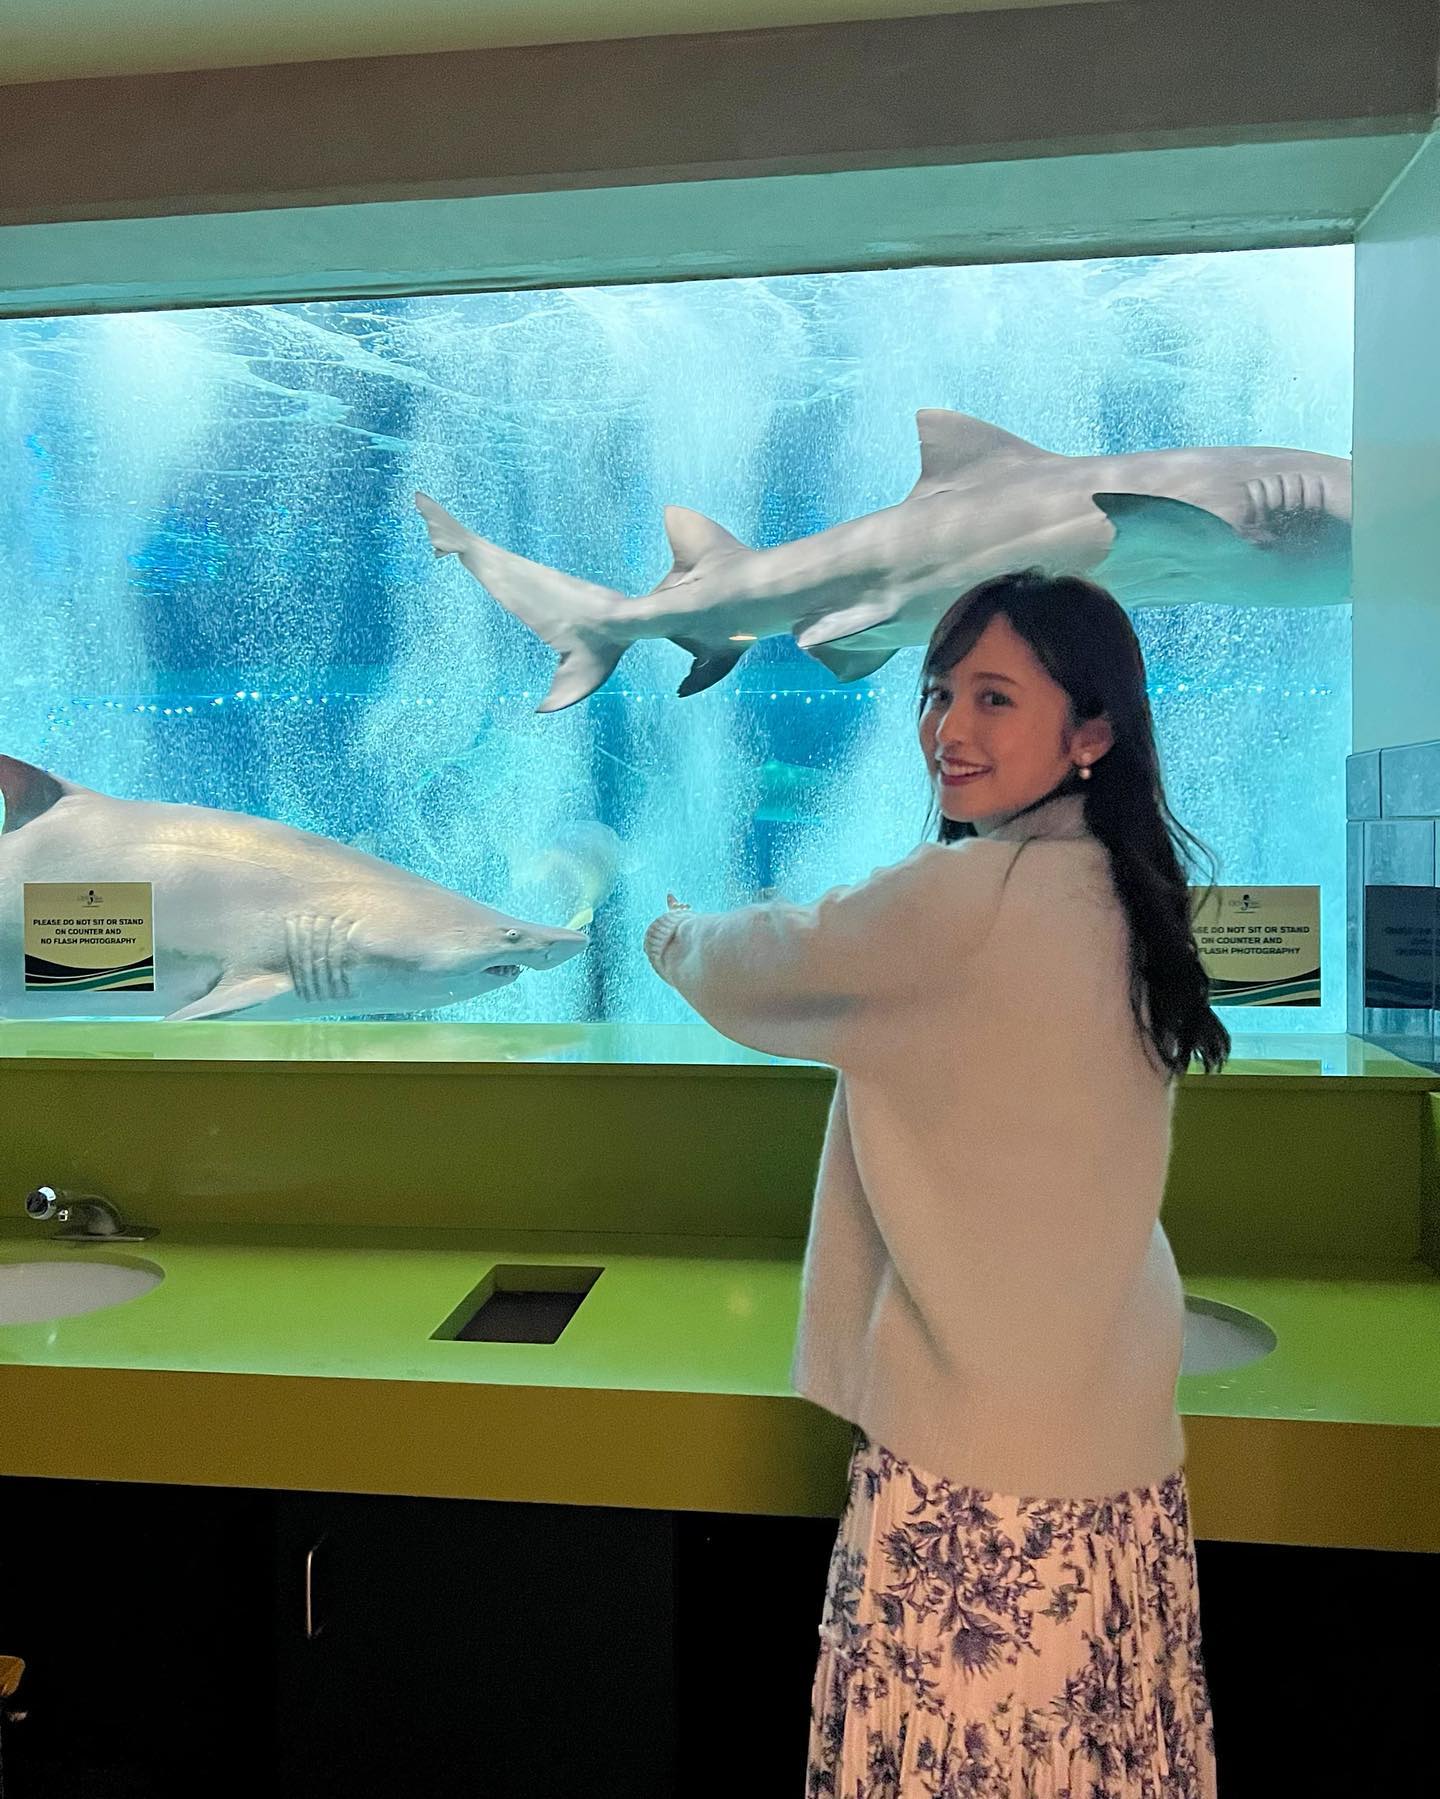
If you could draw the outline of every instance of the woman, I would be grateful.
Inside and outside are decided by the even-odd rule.
[[[777,902],[710,917],[672,906],[645,934],[653,967],[724,1034],[765,1053],[827,1061],[839,1069],[807,1246],[794,1387],[856,1427],[847,1501],[831,1563],[813,1694],[807,1799],[1215,1799],[1213,1740],[1175,1384],[1183,1345],[1183,1291],[1158,1217],[1169,1155],[1174,1078],[1196,1057],[1213,1072],[1230,1052],[1196,949],[1177,826],[1165,803],[1138,639],[1114,597],[1089,582],[1026,571],[989,580],[958,599],[936,628],[924,661],[919,737],[940,805],[939,842],[807,908]]]

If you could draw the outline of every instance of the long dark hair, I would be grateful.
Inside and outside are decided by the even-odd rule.
[[[994,616],[1003,615],[1070,700],[1071,727],[1104,714],[1112,728],[1114,742],[1083,782],[1073,768],[1053,791],[1021,810],[1026,813],[1060,795],[1082,793],[1086,825],[1109,851],[1113,880],[1131,926],[1130,999],[1136,1022],[1173,1074],[1183,1073],[1197,1055],[1208,1073],[1219,1069],[1230,1052],[1231,1038],[1209,1004],[1209,988],[1195,941],[1186,868],[1198,865],[1190,844],[1206,858],[1211,887],[1218,867],[1213,853],[1174,818],[1164,796],[1141,647],[1127,614],[1107,590],[1087,580],[1027,569],[985,580],[957,599],[937,625],[925,655],[922,683],[947,672],[968,653]],[[946,843],[977,835],[974,824],[940,819],[939,838]]]

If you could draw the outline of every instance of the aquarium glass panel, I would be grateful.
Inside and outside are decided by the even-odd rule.
[[[692,1016],[646,965],[640,939],[670,891],[703,910],[777,894],[803,901],[907,853],[925,833],[928,791],[913,731],[920,645],[907,643],[868,675],[842,680],[761,613],[751,644],[743,608],[707,626],[739,659],[682,698],[696,651],[642,634],[594,692],[559,711],[537,712],[560,660],[541,632],[507,610],[454,558],[433,555],[417,491],[502,550],[638,601],[671,573],[665,507],[687,552],[791,545],[904,501],[921,472],[916,411],[949,408],[1068,458],[1211,447],[1270,447],[1348,458],[1351,414],[1351,251],[1330,248],[275,305],[0,322],[0,550],[6,589],[0,751],[109,800],[222,810],[240,820],[77,807],[72,855],[23,869],[25,880],[154,883],[157,986],[186,929],[193,1017],[221,978],[232,986],[211,1014],[649,1028]],[[1217,854],[1222,881],[1322,887],[1324,1006],[1226,1014],[1232,1029],[1344,1030],[1344,760],[1349,747],[1349,604],[1267,569],[1253,589],[1136,607],[1172,811]],[[147,1016],[163,1009],[155,992],[98,984],[78,993],[25,983],[15,841],[7,834],[0,999],[7,1018]],[[584,933],[579,954],[540,931],[495,943],[483,992],[460,949],[469,900],[528,927]],[[311,854],[299,904],[272,865]],[[438,884],[397,899],[381,863]],[[806,579],[801,550],[766,591]],[[275,968],[278,929],[289,982],[249,981]],[[262,821],[329,839],[265,838]],[[981,542],[995,519],[982,507],[965,527]],[[43,782],[15,807],[47,804]]]

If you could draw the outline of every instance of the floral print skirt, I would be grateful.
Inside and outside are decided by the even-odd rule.
[[[1017,1498],[949,1483],[898,1458],[856,1430],[848,1500],[831,1560],[813,1691],[806,1799],[1216,1799],[1213,1731],[1202,1655],[1197,1577],[1183,1468],[1152,1486],[1091,1500]]]

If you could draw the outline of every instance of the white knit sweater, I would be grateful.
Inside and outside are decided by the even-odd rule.
[[[804,907],[776,901],[717,916],[673,911],[650,925],[645,947],[655,969],[724,1035],[768,1054],[829,1062],[840,1071],[825,1140],[804,1265],[802,1314],[791,1375],[796,1390],[931,1475],[1013,1496],[1095,1499],[1156,1482],[1181,1466],[1186,1446],[1173,1399],[1183,1343],[1183,1290],[1158,1217],[1170,1149],[1173,1082],[1135,1026],[1129,1002],[1128,922],[1110,876],[1108,851],[1085,827],[1083,796],[1066,795],[973,840],[923,846],[902,862]]]

